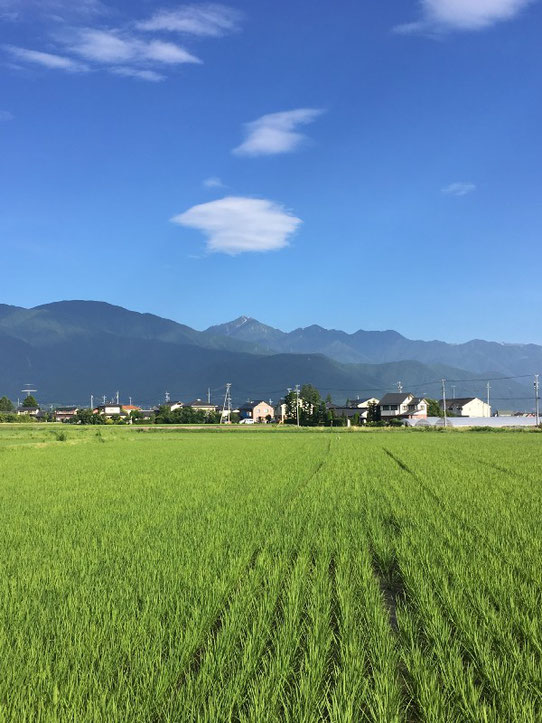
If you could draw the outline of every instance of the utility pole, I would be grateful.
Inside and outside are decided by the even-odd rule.
[[[221,423],[226,423],[225,418],[229,423],[231,420],[231,383],[226,383],[226,389],[220,422]]]
[[[442,397],[443,401],[444,419],[444,426],[446,429],[447,425],[447,414],[446,393],[446,380],[442,378]]]
[[[491,415],[490,400],[490,393],[491,387],[489,381],[487,383],[487,397],[488,413],[488,417],[492,416]]]
[[[535,403],[536,425],[540,425],[540,420],[539,397],[539,374],[536,374],[534,382],[535,398]]]
[[[297,424],[298,428],[300,426],[299,409],[299,402],[300,388],[298,383],[295,387],[296,399],[296,416]]]

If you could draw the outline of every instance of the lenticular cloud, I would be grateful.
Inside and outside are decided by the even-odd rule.
[[[230,196],[211,202],[197,205],[171,219],[175,224],[200,230],[207,236],[207,250],[214,252],[220,252],[233,255],[245,252],[261,252],[280,249],[288,245],[288,239],[302,222],[279,204],[269,200]]]

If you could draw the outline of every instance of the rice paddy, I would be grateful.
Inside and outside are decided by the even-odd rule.
[[[244,433],[143,432],[133,429],[69,428],[63,439],[43,425],[25,428],[0,428],[0,721],[290,721],[296,723],[378,721],[519,721],[542,721],[541,435],[534,434],[366,432]]]

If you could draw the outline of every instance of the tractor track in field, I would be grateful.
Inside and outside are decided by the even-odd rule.
[[[389,457],[405,472],[415,480],[427,496],[433,500],[444,515],[453,519],[492,555],[512,569],[517,575],[521,577],[530,584],[538,587],[540,581],[537,581],[501,552],[497,551],[493,545],[489,542],[483,532],[469,524],[460,514],[448,508],[442,500],[419,475],[410,468],[403,460],[388,449],[383,447],[384,453]]]
[[[449,509],[441,499],[418,474],[411,469],[403,460],[388,449],[383,448],[384,452],[396,463],[399,468],[413,478],[418,484],[426,496],[432,499],[446,518],[452,518],[479,544],[508,567],[530,584],[538,587],[538,583],[515,563],[495,549],[484,534],[475,527],[467,523],[461,515]],[[418,715],[418,704],[415,695],[415,688],[409,672],[402,663],[399,668],[399,674],[402,688],[409,700],[406,710],[407,721],[414,723],[423,719]],[[491,693],[494,692],[492,682],[483,671],[476,671],[479,678],[478,684],[482,699],[490,706],[495,702]],[[462,650],[460,656],[466,672],[473,663]],[[392,618],[396,610],[397,597],[388,608],[390,619],[390,624],[393,631]],[[408,592],[403,584],[403,591],[404,601],[408,606]],[[447,621],[454,627],[455,619],[451,618]],[[386,593],[383,589],[383,593],[386,599]],[[399,634],[399,630],[393,632]]]
[[[168,701],[175,695],[175,691],[181,689],[191,677],[197,676],[207,653],[211,649],[218,637],[228,613],[239,591],[257,565],[257,561],[265,543],[273,529],[277,527],[278,523],[285,518],[299,497],[320,472],[329,458],[332,446],[332,441],[330,437],[323,457],[312,471],[296,485],[283,501],[282,508],[277,516],[267,526],[261,542],[253,549],[249,559],[242,571],[223,598],[222,603],[218,613],[205,632],[201,643],[190,656],[172,691]],[[160,714],[156,713],[152,720],[156,723],[162,719]],[[294,568],[290,564],[289,571]]]
[[[322,721],[332,721],[332,711],[330,703],[331,698],[330,693],[336,688],[337,684],[338,672],[340,668],[341,656],[340,652],[342,635],[341,630],[341,615],[338,591],[336,560],[334,553],[329,558],[328,570],[331,598],[329,616],[329,625],[331,632],[331,636],[330,648],[328,653],[327,668],[324,680],[325,706],[321,717]]]
[[[398,652],[397,667],[397,682],[402,694],[404,720],[408,723],[418,723],[423,720],[420,704],[415,694],[415,686],[414,681],[406,665],[401,659],[399,648],[399,640],[400,632],[398,623],[397,612],[399,604],[408,605],[408,601],[405,584],[398,560],[395,556],[391,562],[386,564],[379,558],[371,543],[370,550],[371,565],[374,577],[378,584],[381,592],[383,604],[387,614],[389,626]],[[396,519],[389,525],[395,534],[399,533]]]

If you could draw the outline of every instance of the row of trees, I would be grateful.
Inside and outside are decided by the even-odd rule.
[[[92,409],[79,409],[71,422],[75,424],[95,425],[110,424],[126,424],[143,422],[161,424],[216,424],[220,422],[220,412],[207,412],[189,407],[182,407],[173,411],[165,405],[158,408],[156,412],[150,419],[144,418],[141,412],[137,410],[132,411],[126,415],[112,415],[109,419],[103,415],[94,413]]]
[[[16,414],[16,408],[12,401],[6,396],[2,396],[0,399],[0,422],[22,422],[33,421],[33,418],[23,414]],[[21,406],[21,409],[24,413],[24,409],[37,408],[38,404],[36,400],[32,395],[28,395],[24,400]]]
[[[310,384],[302,385],[299,395],[299,412],[297,408],[297,393],[293,390],[285,397],[286,411],[285,424],[297,424],[298,418],[300,426],[346,426],[348,420],[343,416],[337,415],[332,407],[328,406],[332,402],[330,394],[323,400],[317,388]],[[367,424],[380,424],[380,410],[378,404],[369,404],[367,419]],[[351,424],[360,425],[362,421],[359,413],[355,413],[350,419]]]
[[[155,414],[154,421],[157,424],[220,424],[221,416],[221,412],[208,412],[192,408],[187,406],[178,408],[173,411],[167,406],[161,406]]]
[[[15,411],[15,406],[11,400],[6,396],[2,396],[0,399],[0,413],[7,413]],[[35,408],[39,406],[36,400],[32,395],[28,395],[23,401],[21,406],[24,408]]]

